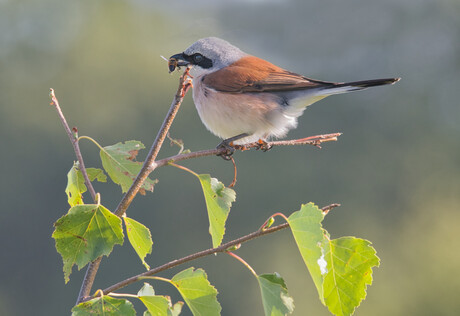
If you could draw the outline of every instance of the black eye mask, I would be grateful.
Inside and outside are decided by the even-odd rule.
[[[183,54],[184,60],[185,60],[192,64],[197,65],[205,69],[210,68],[214,65],[213,64],[212,61],[208,58],[199,53],[196,53],[192,55],[188,55],[184,53]]]

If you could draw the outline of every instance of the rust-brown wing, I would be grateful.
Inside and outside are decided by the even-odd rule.
[[[289,72],[262,59],[253,56],[249,56],[243,58],[227,67],[205,76],[202,82],[207,86],[217,91],[232,93],[255,92],[277,92],[308,89],[329,86],[333,85],[333,83],[319,81],[310,79],[295,73]]]

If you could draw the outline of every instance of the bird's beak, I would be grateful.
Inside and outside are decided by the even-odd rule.
[[[170,57],[168,61],[168,66],[170,73],[174,71],[177,68],[175,67],[179,68],[182,66],[186,66],[190,64],[188,61],[187,62],[183,53],[179,53],[181,54],[176,54]]]

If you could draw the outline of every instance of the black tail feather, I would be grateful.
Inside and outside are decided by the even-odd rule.
[[[393,84],[399,81],[402,78],[386,78],[384,79],[378,79],[359,81],[354,82],[338,83],[334,86],[336,87],[351,86],[355,87],[364,88],[378,86],[384,85]]]
[[[371,87],[386,85],[393,84],[401,79],[399,78],[386,78],[384,79],[378,79],[350,82],[341,83],[323,82],[321,88],[317,94],[326,96],[329,95],[345,93],[355,91],[362,90]]]

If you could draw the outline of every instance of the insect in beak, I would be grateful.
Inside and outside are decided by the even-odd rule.
[[[170,58],[168,61],[169,74],[170,73],[172,73],[176,68],[180,69],[179,65],[178,64],[178,60],[174,58]]]
[[[181,66],[185,66],[189,65],[189,62],[185,61],[184,58],[183,54],[178,54],[171,56],[168,60],[162,56],[162,58],[168,61],[168,68],[170,73],[171,73],[177,69],[180,69]]]

